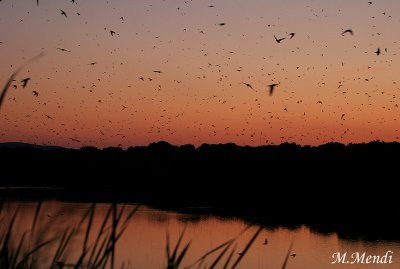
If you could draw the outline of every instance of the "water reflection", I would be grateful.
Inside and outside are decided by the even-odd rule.
[[[189,214],[180,214],[169,211],[163,211],[142,206],[133,217],[130,223],[117,243],[115,254],[116,268],[120,268],[124,264],[125,268],[166,268],[166,234],[169,233],[172,249],[181,234],[185,231],[182,241],[182,247],[190,241],[190,246],[181,267],[191,264],[208,251],[228,240],[237,237],[236,246],[233,259],[237,259],[259,227],[254,226],[240,234],[248,225],[239,219],[223,219],[212,216],[196,216]],[[263,229],[237,268],[281,268],[291,242],[294,241],[293,249],[286,268],[298,269],[305,268],[309,269],[332,268],[345,269],[370,268],[400,269],[400,242],[383,241],[342,240],[335,234],[320,234],[312,231],[306,227],[302,226],[294,229],[283,228]],[[90,205],[86,204],[51,201],[42,203],[37,219],[37,225],[34,232],[30,232],[37,212],[37,202],[14,202],[6,202],[1,211],[0,240],[8,229],[18,208],[18,212],[13,229],[14,247],[18,247],[22,237],[31,238],[31,233],[45,241],[50,239],[63,237],[64,233],[81,224],[76,234],[66,246],[65,253],[57,259],[67,264],[73,263],[78,259],[82,249],[89,220]],[[333,260],[332,255],[338,252],[342,254],[347,253],[348,259],[351,263],[350,254],[357,252],[368,255],[384,255],[388,250],[393,251],[393,264],[331,264]],[[97,233],[104,225],[104,220],[110,215],[108,224],[112,222],[112,212],[109,204],[97,204],[90,226],[91,232],[88,238],[88,248],[95,245]],[[59,247],[59,243],[52,243],[42,249],[39,256],[41,264],[52,263],[53,252]],[[128,204],[121,218],[125,217],[137,206]],[[103,235],[110,235],[113,231],[112,226],[107,226]],[[216,253],[209,257],[209,264],[217,257]],[[116,213],[117,217],[121,211],[120,206]],[[117,233],[122,226],[118,226]]]

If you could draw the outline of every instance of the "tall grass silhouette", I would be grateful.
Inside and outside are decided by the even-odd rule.
[[[129,210],[123,205],[111,204],[99,224],[95,227],[94,222],[96,214],[96,204],[91,205],[77,222],[69,225],[61,231],[57,230],[56,224],[54,218],[41,219],[42,202],[38,202],[30,226],[28,222],[29,229],[21,232],[16,225],[20,212],[19,207],[10,212],[5,212],[5,202],[0,200],[0,269],[36,269],[40,268],[59,269],[72,268],[95,269],[116,268],[116,245],[138,210],[139,205]],[[264,228],[260,227],[255,231],[242,249],[238,250],[238,238],[253,226],[249,225],[234,237],[208,251],[192,262],[184,261],[190,250],[191,240],[184,244],[185,228],[179,236],[175,244],[171,244],[169,232],[166,236],[166,269],[188,269],[197,268],[212,269],[216,268],[229,269],[235,269],[245,257]],[[281,268],[285,269],[292,247],[292,243]],[[126,268],[123,262],[121,269]],[[49,232],[56,230],[55,234]]]
[[[0,204],[0,238],[0,269],[25,269],[48,268],[52,269],[71,268],[89,268],[87,269],[115,268],[115,248],[116,244],[128,226],[130,221],[140,206],[137,206],[131,210],[127,211],[125,206],[119,206],[116,204],[111,204],[99,228],[94,230],[93,224],[96,208],[95,204],[91,205],[77,224],[72,224],[56,235],[51,235],[51,238],[47,239],[49,231],[55,228],[53,220],[49,220],[39,226],[39,217],[42,204],[40,201],[37,205],[30,229],[18,236],[15,231],[15,225],[19,212],[18,208],[12,212],[9,222],[3,213],[5,204],[3,200]],[[68,262],[69,250],[73,241],[80,240],[81,249],[76,259],[72,262]],[[89,241],[90,238],[95,240]]]

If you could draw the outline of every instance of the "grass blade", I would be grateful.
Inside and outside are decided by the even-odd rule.
[[[293,240],[290,245],[283,264],[282,267],[282,269],[285,269],[290,255],[292,248],[293,244]]]
[[[250,248],[251,246],[254,242],[260,233],[263,229],[261,226],[255,233],[246,246],[242,253],[238,258],[231,268],[234,269],[239,263],[243,258]]]

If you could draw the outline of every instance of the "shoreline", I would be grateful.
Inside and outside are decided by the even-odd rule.
[[[111,203],[140,204],[160,210],[193,215],[197,217],[202,216],[215,216],[224,219],[240,219],[250,224],[259,225],[266,228],[273,229],[280,227],[294,229],[304,226],[308,227],[311,231],[321,234],[328,234],[336,233],[340,239],[373,241],[379,240],[400,242],[400,211],[390,217],[383,218],[378,221],[366,218],[348,218],[348,216],[334,218],[321,215],[317,216],[311,212],[288,214],[276,208],[272,211],[265,213],[251,209],[242,208],[238,211],[231,207],[226,207],[219,205],[215,206],[187,205],[176,205],[166,202],[160,203],[160,201],[151,202],[127,197],[120,197],[116,199],[106,195],[107,192],[100,192],[96,195],[87,196],[87,193],[58,188],[43,188],[35,187],[33,188],[27,187],[8,188],[0,187],[0,200],[11,201],[25,201],[29,202],[44,201],[56,201],[74,203]]]

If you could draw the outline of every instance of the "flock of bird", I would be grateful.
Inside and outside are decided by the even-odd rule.
[[[88,79],[80,88],[88,90],[92,105],[88,104],[90,100],[83,97],[78,101],[82,110],[75,112],[77,125],[82,111],[94,110],[112,114],[112,107],[117,107],[118,113],[130,113],[122,116],[116,132],[112,119],[100,121],[96,128],[102,141],[106,141],[106,137],[113,133],[112,141],[121,141],[130,133],[143,136],[164,137],[179,136],[179,132],[185,132],[178,124],[184,121],[196,141],[202,143],[205,137],[196,134],[208,129],[209,136],[248,138],[253,143],[272,143],[267,130],[278,129],[278,133],[283,133],[285,129],[291,129],[296,117],[302,120],[303,128],[308,125],[307,120],[315,112],[299,111],[290,104],[302,105],[311,102],[317,105],[319,113],[337,114],[336,123],[343,128],[343,132],[330,140],[336,140],[344,137],[351,132],[351,126],[345,124],[351,112],[337,110],[344,108],[329,103],[329,99],[322,92],[315,101],[307,100],[307,94],[299,94],[296,85],[307,79],[312,80],[315,75],[316,88],[326,88],[330,82],[322,69],[335,68],[332,63],[325,65],[322,57],[329,53],[328,48],[321,52],[319,67],[306,64],[302,67],[298,62],[290,60],[305,51],[311,59],[314,55],[301,45],[312,43],[313,48],[321,46],[306,32],[300,33],[298,29],[282,31],[282,22],[278,16],[273,23],[268,22],[265,26],[268,36],[264,40],[264,34],[259,36],[260,40],[248,37],[251,33],[243,33],[240,39],[258,45],[263,41],[276,52],[262,54],[258,59],[247,50],[224,48],[217,50],[212,50],[213,38],[200,39],[223,29],[230,29],[232,22],[222,21],[213,23],[217,29],[201,28],[190,25],[182,25],[182,32],[175,38],[169,38],[167,33],[160,32],[150,41],[142,41],[152,49],[130,48],[138,54],[138,61],[132,64],[148,66],[153,54],[158,56],[160,64],[155,64],[153,69],[143,68],[142,73],[132,80],[127,79],[127,84],[124,91],[120,86],[96,98],[91,98],[99,88],[111,87],[106,81],[113,81],[112,76],[119,76],[115,70],[126,66],[129,62],[112,63],[111,67],[104,64],[106,56],[84,63],[91,68],[105,68],[96,80]],[[31,95],[43,106],[48,105],[53,97],[46,98],[50,92],[37,90],[39,77],[26,76],[16,79],[23,71],[41,56],[28,61],[13,73],[3,87],[0,98],[0,113],[4,112],[4,101],[8,99],[10,109],[19,105],[15,95],[10,93],[10,89],[21,90],[30,89]],[[398,110],[397,95],[376,89],[366,92],[353,92],[349,85],[368,83],[376,79],[377,74],[366,77],[362,74],[350,81],[346,75],[340,76],[331,98],[341,98],[347,105],[351,105],[348,95],[367,96],[367,103],[353,106],[354,111],[359,111],[371,105],[372,94],[392,96],[389,104],[384,108]],[[103,27],[116,46],[111,52],[112,56],[120,52],[124,32],[115,25],[111,28]],[[160,53],[165,46],[173,47],[172,51],[179,53],[187,58],[195,55],[205,59],[181,66],[172,64],[179,55]],[[227,111],[241,116],[243,127],[219,126],[226,116]],[[367,70],[373,69],[381,57],[389,54],[388,47],[375,46],[374,50],[364,52],[379,57],[371,60]],[[337,37],[347,41],[357,37],[361,29],[343,28],[338,27]],[[58,9],[59,14],[66,22],[73,19],[74,15],[85,18],[86,14],[80,10],[71,11],[63,7]],[[48,51],[55,50],[73,59],[76,50],[59,42],[56,47],[45,49]],[[201,50],[193,53],[193,48],[185,46],[187,39],[194,38],[194,32],[198,32],[198,46]],[[184,17],[192,1],[187,0],[175,9],[178,16]],[[41,114],[46,120],[57,120],[57,116],[51,115],[52,111],[46,110],[40,112],[41,107],[37,107],[31,112]],[[134,122],[147,122],[150,127],[147,133],[134,131]],[[323,10],[315,10],[310,3],[308,7],[313,20],[319,20],[325,15]],[[295,140],[299,143],[310,134],[304,133],[295,139],[292,135],[280,136],[281,141]],[[206,94],[194,89],[203,84],[216,89],[215,93]],[[132,19],[125,14],[117,14],[110,8],[122,26]],[[66,123],[60,123],[60,127],[49,129],[57,136],[61,136]],[[82,143],[74,126],[75,135],[68,138],[71,143]],[[134,104],[129,104],[128,92],[137,89]],[[263,101],[275,106],[283,105],[280,113],[266,106]],[[8,116],[2,121],[8,126],[12,126],[12,117]],[[263,127],[252,124],[255,117],[261,119]],[[216,11],[216,17],[219,21],[223,16],[223,8]],[[205,5],[213,14],[219,6],[215,5]],[[252,66],[244,59],[247,57],[258,62]],[[79,8],[80,1],[70,0],[71,4]],[[344,67],[346,61],[338,59],[339,66]],[[138,31],[133,34],[137,41],[141,38]],[[99,46],[97,34],[91,39]],[[244,92],[237,92],[229,89],[239,89],[241,84]],[[61,100],[57,107],[62,110],[65,105]],[[374,2],[364,2],[368,7],[373,8]],[[77,91],[77,86],[66,86],[70,90]],[[330,138],[319,139],[323,132],[315,138],[320,142]],[[258,77],[252,71],[256,67],[260,69],[255,72],[262,75]],[[150,13],[155,1],[146,9]],[[246,88],[252,90],[256,96],[246,92]],[[213,123],[213,119],[219,117],[221,122]],[[389,66],[394,63],[390,60],[384,59]],[[391,19],[385,12],[376,12]],[[269,101],[262,95],[265,94],[273,99]],[[35,2],[39,8],[45,3]],[[344,57],[352,57],[346,50]],[[218,116],[218,111],[223,111],[224,115]],[[190,115],[202,114],[191,119]],[[234,35],[228,32],[226,39]],[[8,42],[2,39],[0,46]],[[26,118],[30,120],[31,115],[27,113]],[[45,88],[45,81],[39,84]],[[145,89],[152,92],[144,92],[139,89]],[[154,110],[159,111],[156,118]],[[118,146],[128,144],[120,142]],[[86,26],[91,21],[84,21]],[[164,64],[166,68],[158,69]],[[394,88],[398,89],[394,80]],[[354,50],[359,49],[355,44]],[[190,120],[182,121],[186,117]],[[128,118],[135,118],[131,122]],[[205,118],[212,118],[208,122]],[[279,96],[274,96],[278,92]]]

